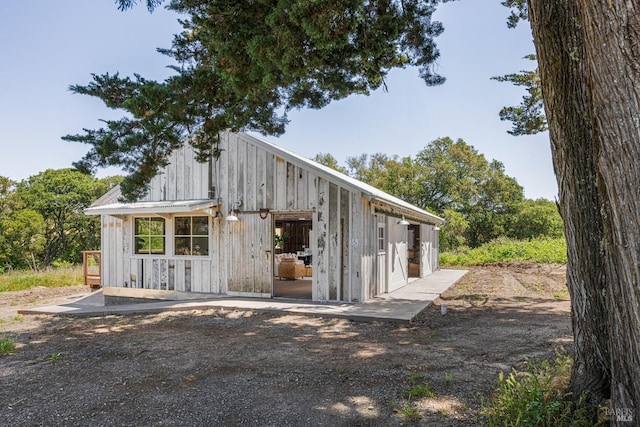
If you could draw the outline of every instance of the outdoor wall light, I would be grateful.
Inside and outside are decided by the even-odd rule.
[[[229,213],[226,217],[225,220],[231,222],[239,221],[239,218],[234,214],[237,213],[239,208],[242,204],[242,195],[240,194],[237,201],[233,203],[229,211]]]
[[[403,214],[402,218],[403,219],[398,222],[399,226],[400,225],[406,226],[410,224],[409,221],[406,220],[404,215]]]

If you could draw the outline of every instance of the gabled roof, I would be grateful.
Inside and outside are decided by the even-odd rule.
[[[402,215],[412,216],[420,220],[431,222],[437,225],[445,223],[444,219],[370,185],[314,161],[259,138],[245,133],[240,133],[241,136],[246,138],[258,145],[292,163],[302,167],[314,170],[325,176],[329,180],[339,183],[344,186],[363,192],[368,199],[383,210],[385,205],[388,206],[390,211]]]
[[[245,133],[238,133],[239,136],[297,166],[315,171],[326,179],[347,188],[362,192],[375,207],[379,210],[399,215],[405,215],[410,218],[439,225],[445,223],[444,219],[374,187],[314,161],[259,138]],[[84,213],[97,215],[102,214],[117,215],[157,213],[181,213],[198,211],[215,207],[220,202],[216,200],[196,200],[119,203],[120,189],[117,185],[91,205]]]

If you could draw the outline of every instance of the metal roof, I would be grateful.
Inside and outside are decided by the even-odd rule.
[[[89,207],[84,212],[89,215],[99,215],[103,214],[114,215],[145,214],[172,213],[188,213],[212,208],[218,206],[218,200],[208,199],[202,200],[159,201],[152,202],[114,203]]]

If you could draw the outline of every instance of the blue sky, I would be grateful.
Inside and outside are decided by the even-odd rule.
[[[330,153],[343,163],[347,157],[365,153],[384,153],[402,156],[414,155],[434,139],[441,137],[461,138],[488,158],[502,161],[508,175],[515,177],[524,188],[526,197],[554,199],[557,191],[547,134],[516,138],[506,133],[511,124],[499,121],[498,114],[501,106],[517,104],[524,93],[510,84],[493,81],[489,78],[529,68],[533,65],[522,57],[535,51],[527,25],[511,30],[504,24],[509,11],[500,5],[500,0],[462,0],[441,5],[436,18],[443,22],[446,31],[437,40],[441,53],[437,71],[448,79],[443,86],[426,88],[413,68],[391,72],[387,82],[388,90],[335,102],[322,110],[300,110],[289,113],[291,122],[284,136],[264,138],[310,158],[319,152]],[[0,174],[18,181],[45,170],[68,167],[83,156],[88,146],[62,141],[61,136],[100,126],[99,119],[120,117],[120,113],[108,110],[98,100],[73,94],[67,88],[72,84],[84,84],[90,81],[91,73],[118,72],[122,75],[139,73],[148,78],[162,79],[169,75],[170,59],[156,52],[157,47],[169,47],[174,33],[180,29],[175,16],[162,9],[149,14],[143,6],[121,13],[112,0],[32,0],[0,1],[0,56],[3,62],[0,72]],[[99,177],[120,173],[116,168],[99,172]]]

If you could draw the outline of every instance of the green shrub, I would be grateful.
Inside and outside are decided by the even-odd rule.
[[[572,402],[570,393],[567,393],[573,359],[561,350],[553,361],[544,360],[536,363],[528,362],[525,371],[518,371],[514,370],[505,378],[504,374],[500,372],[498,388],[482,408],[482,415],[487,426],[507,426],[576,427],[593,425],[583,398],[579,399],[577,406]]]
[[[82,266],[49,269],[43,272],[21,271],[15,271],[8,273],[0,274],[0,292],[24,290],[34,287],[51,287],[74,286],[83,285],[83,275]]]
[[[563,264],[567,262],[566,251],[566,242],[564,238],[543,238],[527,240],[514,240],[506,238],[500,238],[473,249],[465,248],[440,254],[440,264],[444,266],[451,265],[478,265],[503,262],[522,262],[555,263]]]
[[[14,341],[10,338],[6,336],[0,336],[0,356],[12,353],[16,350],[16,346]]]

